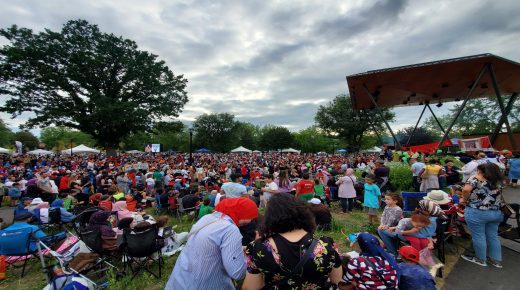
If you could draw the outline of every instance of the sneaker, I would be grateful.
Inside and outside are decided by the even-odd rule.
[[[500,269],[503,268],[503,264],[502,266],[501,262],[495,262],[494,260],[490,259],[488,260],[489,264],[490,264],[495,267]]]
[[[476,264],[480,266],[486,267],[487,265],[485,261],[482,261],[477,258],[473,256],[467,255],[461,255],[461,258],[465,260]]]

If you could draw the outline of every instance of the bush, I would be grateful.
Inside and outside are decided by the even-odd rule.
[[[396,162],[390,162],[386,165],[390,168],[390,174],[389,179],[391,183],[394,187],[396,191],[414,191],[412,180],[412,174],[410,170],[410,165],[404,163]]]

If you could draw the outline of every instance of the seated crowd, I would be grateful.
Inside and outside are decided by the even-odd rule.
[[[40,168],[35,171],[23,170],[26,182],[14,182],[20,178],[13,174],[6,178],[13,181],[8,187],[21,190],[11,194],[11,204],[15,209],[15,223],[4,230],[29,227],[42,239],[45,235],[37,225],[49,224],[49,211],[59,212],[60,223],[72,222],[85,208],[94,207],[99,209],[90,216],[86,230],[99,231],[104,251],[119,250],[124,229],[139,230],[154,225],[163,233],[168,222],[168,215],[161,215],[155,218],[143,210],[152,206],[159,214],[169,210],[184,211],[196,221],[188,234],[186,245],[179,255],[165,289],[237,289],[236,281],[242,280],[243,289],[435,289],[435,280],[423,266],[430,263],[419,258],[437,246],[440,225],[450,225],[443,232],[453,228],[463,232],[465,223],[471,234],[475,255],[463,255],[464,259],[483,266],[489,264],[501,269],[500,243],[497,238],[498,226],[504,217],[500,211],[500,188],[503,178],[498,167],[494,163],[479,164],[475,175],[459,186],[452,186],[450,193],[434,189],[419,201],[414,212],[404,213],[401,195],[388,191],[389,169],[377,160],[361,180],[357,180],[353,169],[341,164],[336,167],[323,161],[311,163],[300,161],[284,164],[245,167],[235,162],[234,173],[224,163],[221,167],[202,165],[200,169],[185,165],[175,169],[161,161],[134,167],[117,166],[109,161],[96,175],[90,164],[62,166]],[[332,238],[322,235],[334,228],[330,202],[340,200],[341,214],[348,215],[361,205],[368,215],[368,224],[377,228],[377,237],[369,233],[354,233],[348,236],[352,251],[344,254]],[[162,253],[169,254],[171,244],[165,242]]]

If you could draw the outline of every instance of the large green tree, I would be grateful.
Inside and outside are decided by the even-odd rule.
[[[89,146],[93,146],[95,142],[91,135],[75,130],[70,129],[62,126],[57,127],[49,127],[43,129],[40,135],[40,139],[45,145],[47,149],[51,149],[62,150],[68,148],[72,145],[72,146],[76,146],[82,144]]]
[[[155,55],[138,49],[136,42],[115,35],[101,32],[98,27],[83,20],[74,20],[66,23],[60,32],[47,29],[38,33],[26,28],[20,28],[15,25],[6,29],[0,29],[0,33],[9,43],[0,48],[0,93],[11,97],[0,110],[9,113],[14,117],[23,112],[29,111],[35,114],[26,122],[25,127],[58,125],[76,129],[89,134],[101,145],[108,148],[113,148],[127,135],[152,128],[154,122],[165,116],[176,117],[188,100],[186,90],[187,80],[181,75],[175,75],[166,64]]]
[[[219,152],[228,152],[236,142],[235,130],[237,123],[234,118],[234,115],[227,113],[213,113],[211,114],[204,114],[197,117],[193,124],[193,128],[195,132],[195,142],[196,146],[210,149]]]
[[[257,149],[260,137],[258,133],[260,129],[256,126],[250,123],[237,121],[236,125],[234,129],[235,141],[233,147],[243,146],[247,148],[252,150]]]
[[[267,125],[262,129],[262,133],[260,137],[260,144],[263,149],[268,150],[276,150],[288,148],[293,146],[294,141],[294,137],[290,131],[286,127],[280,126]]]
[[[489,98],[482,98],[469,100],[454,125],[449,137],[459,137],[466,134],[489,134],[493,132],[498,122],[501,115],[497,99],[494,97]],[[518,99],[513,106],[508,118],[513,131],[520,132],[520,102]],[[447,129],[454,116],[460,108],[462,104],[458,104],[449,109],[449,113],[437,117],[444,129]],[[443,134],[432,115],[424,121],[424,127],[433,132],[437,135],[442,136]],[[504,102],[506,105],[509,101],[509,97],[505,97]]]
[[[420,126],[416,128],[414,133],[414,126],[410,126],[412,127],[407,127],[400,130],[396,133],[397,137],[399,141],[403,146],[407,144],[409,137],[413,134],[412,139],[411,137],[410,142],[408,145],[412,146],[431,143],[438,141],[440,141],[440,136],[436,135],[432,132],[428,130],[424,127]]]
[[[35,149],[39,147],[39,139],[30,132],[28,131],[19,131],[15,133],[14,133],[13,137],[12,137],[14,141],[20,141],[23,145],[23,147],[24,151],[31,150]]]
[[[6,125],[3,121],[4,120],[0,119],[0,146],[4,146],[3,147],[13,144],[11,144],[13,140],[12,141],[13,134],[12,132]]]
[[[327,136],[317,128],[313,126],[302,130],[294,134],[295,140],[295,147],[300,150],[304,152],[314,153],[322,151],[330,152],[332,149],[333,140]]]
[[[321,105],[318,110],[315,116],[315,121],[318,127],[328,134],[336,137],[346,142],[352,148],[358,149],[362,143],[363,137],[367,134],[374,133],[374,127],[380,134],[384,132],[385,125],[376,111],[362,110],[355,110],[352,106],[350,95],[338,95],[331,102],[326,105]],[[395,114],[388,109],[382,109],[384,119],[389,122],[394,121]]]

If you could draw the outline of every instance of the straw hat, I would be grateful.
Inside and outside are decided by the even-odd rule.
[[[448,203],[452,201],[451,200],[449,197],[447,193],[441,190],[431,190],[424,198],[424,199],[433,201],[434,202],[440,205],[443,205]]]

